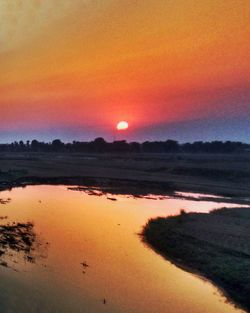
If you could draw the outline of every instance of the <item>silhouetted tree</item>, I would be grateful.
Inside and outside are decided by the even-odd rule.
[[[147,153],[239,153],[250,152],[250,145],[245,143],[228,141],[224,142],[220,141],[205,142],[201,141],[190,143],[179,144],[177,141],[169,139],[165,141],[146,141],[142,143],[134,142],[128,143],[124,140],[119,141],[115,141],[111,143],[105,141],[102,137],[98,137],[94,141],[88,142],[73,141],[72,143],[64,143],[59,139],[55,139],[50,143],[40,142],[36,140],[27,141],[25,145],[22,140],[18,142],[16,141],[9,144],[0,144],[0,152],[28,152],[26,151],[35,152],[64,152],[95,153],[104,153],[108,152],[113,153],[128,153],[126,152],[138,153],[142,152]]]
[[[64,147],[64,143],[62,143],[60,139],[56,139],[52,141],[52,151],[62,151]]]

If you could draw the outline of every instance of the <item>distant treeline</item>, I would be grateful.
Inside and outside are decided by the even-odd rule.
[[[9,144],[0,144],[0,152],[75,152],[98,153],[130,153],[128,152],[137,153],[235,153],[250,152],[250,144],[244,144],[246,143],[228,141],[224,142],[220,141],[205,142],[199,141],[192,143],[185,143],[181,144],[174,140],[158,141],[146,141],[142,143],[134,142],[126,142],[125,140],[110,142],[106,142],[103,138],[99,137],[94,140],[95,141],[85,142],[74,141],[71,143],[64,143],[58,139],[48,143],[42,142],[35,140],[24,142],[22,141]]]

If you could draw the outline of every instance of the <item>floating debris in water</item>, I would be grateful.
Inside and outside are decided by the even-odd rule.
[[[89,267],[89,265],[85,262],[81,262],[80,264],[84,267]]]
[[[10,203],[11,199],[12,198],[7,198],[5,199],[0,199],[0,204],[4,205]]]
[[[107,199],[113,201],[117,201],[117,199],[116,198],[108,197],[107,198]]]

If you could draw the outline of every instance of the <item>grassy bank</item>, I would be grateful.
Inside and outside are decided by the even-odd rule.
[[[249,231],[250,227],[250,209],[242,208],[235,209],[223,209],[214,211],[208,214],[198,213],[193,213],[187,214],[184,212],[177,216],[162,218],[151,219],[144,228],[142,234],[144,241],[160,254],[173,261],[173,263],[192,272],[198,273],[212,281],[218,286],[224,290],[226,295],[237,304],[245,308],[250,312],[250,235]]]

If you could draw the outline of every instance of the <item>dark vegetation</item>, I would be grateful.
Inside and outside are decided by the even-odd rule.
[[[214,282],[225,291],[226,295],[236,303],[250,311],[250,231],[250,209],[246,208],[238,208],[234,209],[222,209],[213,211],[209,214],[199,213],[186,213],[182,210],[180,215],[164,218],[151,219],[144,228],[142,234],[143,240],[159,253],[169,259],[179,266],[188,270],[204,276]]]
[[[154,142],[147,141],[142,143],[134,142],[129,143],[124,140],[111,142],[106,142],[103,138],[99,137],[94,140],[95,141],[85,142],[74,141],[71,143],[63,143],[61,140],[57,139],[49,143],[41,142],[35,140],[24,142],[22,141],[9,144],[0,144],[0,152],[75,152],[98,153],[176,153],[229,153],[250,152],[250,145],[245,143],[228,141],[224,142],[220,141],[206,142],[199,141],[192,143],[187,143],[181,144],[174,140],[158,141],[152,141]]]

